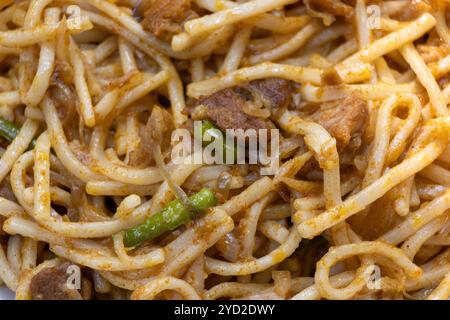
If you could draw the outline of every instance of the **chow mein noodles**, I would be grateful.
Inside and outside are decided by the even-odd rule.
[[[0,277],[2,285],[15,292],[16,299],[295,299],[450,299],[450,43],[450,2],[446,0],[91,0],[0,0]]]

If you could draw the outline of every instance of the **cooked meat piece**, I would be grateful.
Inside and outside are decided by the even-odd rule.
[[[390,16],[393,17],[391,18],[401,21],[409,21],[414,20],[420,17],[423,13],[428,12],[430,12],[431,7],[427,4],[419,0],[411,0],[409,1],[405,1],[405,4],[401,7],[402,8]]]
[[[251,81],[249,84],[249,87],[254,89],[260,93],[262,97],[264,103],[275,115],[279,114],[290,105],[292,99],[293,87],[291,82],[287,80],[278,78],[267,78],[267,79]]]
[[[205,96],[196,101],[197,106],[202,105],[206,107],[206,116],[213,121],[219,128],[225,132],[226,129],[269,129],[273,128],[273,124],[271,122],[251,116],[243,112],[244,105],[251,99],[251,93],[246,94],[245,90],[233,88],[233,89],[228,88],[219,91],[209,96]]]
[[[332,24],[333,16],[341,16],[347,19],[352,19],[354,12],[354,8],[338,0],[305,0],[304,2],[308,10],[312,16],[316,16],[322,18],[327,26]]]
[[[341,150],[347,146],[352,138],[359,137],[362,135],[365,129],[368,118],[368,113],[366,101],[354,96],[350,96],[344,99],[322,104],[319,110],[311,115],[310,119],[322,125],[337,141],[337,146]]]
[[[71,289],[68,286],[68,281],[71,274],[67,272],[68,268],[74,263],[65,262],[55,267],[45,269],[41,271],[32,278],[30,285],[31,296],[32,300],[81,300],[90,298],[92,291],[90,282],[86,279],[82,279],[81,284],[81,290]]]
[[[172,35],[182,31],[182,23],[190,17],[194,16],[195,12],[191,10],[190,0],[153,0],[148,2],[151,4],[145,9],[143,21],[141,23],[144,29],[148,30],[158,38],[167,42],[171,41]]]

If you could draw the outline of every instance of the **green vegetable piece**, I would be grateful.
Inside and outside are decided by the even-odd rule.
[[[207,145],[213,141],[215,139],[219,137],[218,132],[220,132],[220,128],[219,130],[211,121],[207,120],[203,120],[202,123],[202,140],[206,136],[213,138],[208,141],[203,140],[203,145]],[[231,154],[234,161],[236,161],[237,152],[236,147],[234,144],[232,146],[227,144],[225,140],[225,135],[222,135],[223,141],[224,141],[223,146],[223,156],[225,160],[227,154]]]
[[[186,223],[198,214],[210,207],[216,205],[217,200],[214,194],[211,190],[204,188],[196,194],[189,197],[196,211],[189,210],[178,200],[171,201],[164,209],[148,218],[144,223],[126,231],[124,237],[124,245],[127,247],[131,247],[136,246],[147,240],[150,240],[166,232],[171,231]]]
[[[4,138],[9,142],[11,142],[15,139],[18,134],[20,130],[15,124],[1,117],[0,118],[0,135]],[[36,141],[33,139],[30,144],[30,145],[29,149],[33,149]]]

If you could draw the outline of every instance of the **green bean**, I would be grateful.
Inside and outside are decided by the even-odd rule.
[[[234,144],[232,145],[227,144],[225,140],[226,138],[225,136],[211,121],[207,120],[203,120],[202,123],[202,135],[203,145],[207,145],[219,137],[223,139],[223,156],[226,160],[226,156],[229,152],[232,156],[232,160],[236,160],[236,156],[237,154],[236,148]],[[205,137],[209,138],[205,140]]]
[[[144,241],[153,239],[158,236],[175,229],[184,224],[200,213],[210,207],[214,206],[217,202],[215,195],[211,190],[204,188],[196,194],[189,197],[196,211],[190,210],[183,205],[180,200],[171,201],[163,210],[151,216],[143,223],[133,228],[126,231],[124,237],[124,245],[127,247],[133,247],[139,245]]]
[[[0,135],[4,138],[9,142],[11,142],[15,139],[18,134],[20,130],[15,124],[1,117],[0,118]],[[34,148],[35,144],[35,140],[33,139],[30,144],[29,150],[30,149]]]

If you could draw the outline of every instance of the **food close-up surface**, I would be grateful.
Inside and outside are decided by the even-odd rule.
[[[0,0],[0,299],[35,300],[381,300],[449,300],[450,293],[450,1],[444,0]]]

